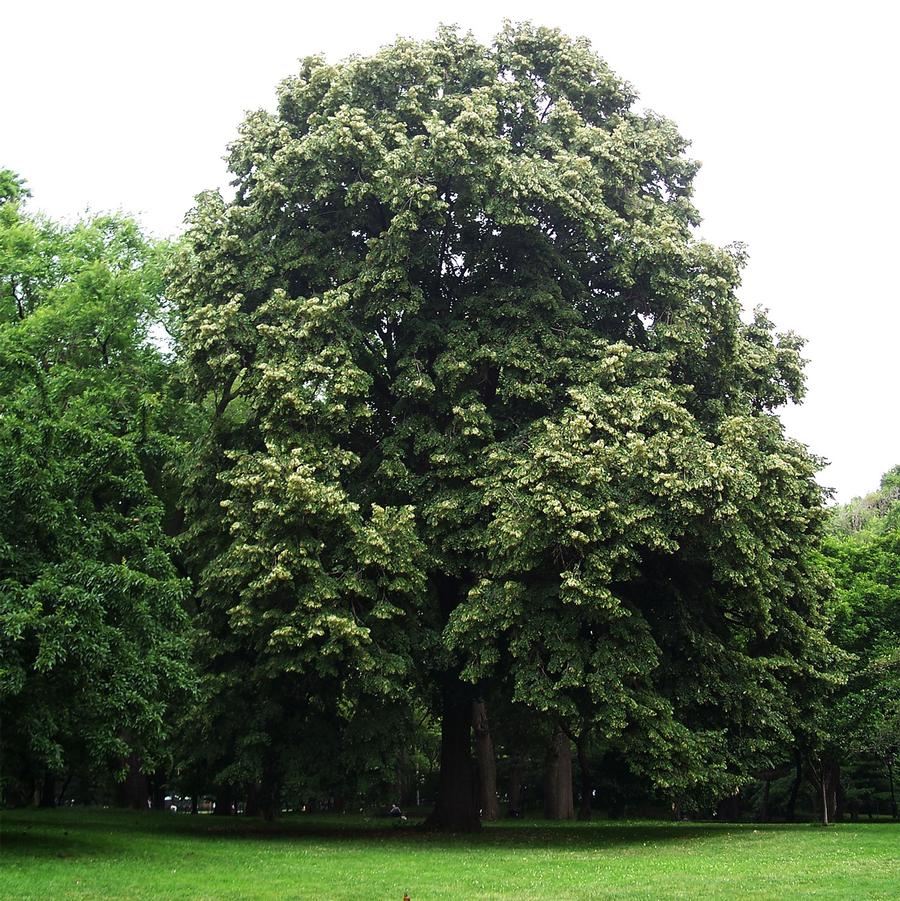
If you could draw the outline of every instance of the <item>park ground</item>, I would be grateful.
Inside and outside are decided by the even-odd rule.
[[[100,810],[11,810],[0,814],[0,898],[7,899],[299,899],[401,899],[407,891],[412,901],[431,899],[705,899],[876,899],[900,898],[900,823],[844,823],[825,828],[811,824],[782,825],[639,822],[559,823],[512,821],[489,825],[477,836],[448,836],[423,833],[407,823],[357,817],[294,815],[271,824],[251,819]]]

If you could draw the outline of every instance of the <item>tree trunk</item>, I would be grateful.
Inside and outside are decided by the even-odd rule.
[[[820,802],[822,806],[822,825],[827,826],[834,821],[834,817],[837,806],[837,784],[840,777],[837,762],[823,755],[819,758],[818,767],[814,761],[810,761],[811,780],[814,786],[818,789]]]
[[[428,829],[458,832],[471,832],[480,830],[480,821],[476,804],[476,789],[472,761],[472,687],[461,681],[457,673],[445,673],[442,686],[442,711],[439,785],[435,807],[423,826]]]
[[[53,774],[48,771],[44,775],[42,786],[40,793],[40,802],[39,806],[43,808],[52,808],[56,806],[56,780]]]
[[[720,800],[717,806],[717,818],[724,822],[735,822],[739,820],[740,814],[740,797],[738,792]]]
[[[134,810],[146,810],[149,793],[149,783],[147,775],[140,770],[141,759],[138,753],[131,753],[123,762],[126,769],[126,778],[116,786],[116,799],[119,807],[129,807]]]
[[[769,821],[769,809],[770,795],[771,779],[766,779],[761,805],[758,817],[759,821],[764,823]]]
[[[62,806],[65,802],[65,796],[72,779],[72,774],[70,771],[66,777],[56,799],[57,806]]]
[[[843,821],[845,813],[845,805],[846,799],[841,777],[840,762],[833,761],[830,771],[830,780],[832,787],[833,809],[833,821],[838,822]]]
[[[244,807],[244,815],[251,817],[258,817],[262,815],[262,791],[259,783],[253,783],[247,788]]]
[[[592,815],[591,806],[593,788],[587,753],[587,736],[583,730],[576,743],[580,774],[581,789],[578,819],[582,821],[589,821]]]
[[[222,785],[217,792],[213,814],[214,816],[230,816],[233,812],[232,808],[235,800],[235,793],[234,788],[230,785]]]
[[[476,789],[472,759],[472,704],[474,697],[474,687],[460,679],[459,671],[451,669],[441,673],[441,695],[442,711],[439,783],[435,807],[423,825],[427,829],[458,832],[477,832],[481,827],[476,800]],[[464,590],[462,581],[455,576],[440,573],[431,575],[437,595],[442,617],[446,623],[463,597]]]
[[[889,783],[891,810],[892,819],[896,820],[898,817],[898,808],[895,794],[895,790],[893,774],[893,764],[892,760],[888,759],[887,764]]]
[[[796,817],[796,804],[803,777],[803,760],[800,751],[796,749],[795,754],[795,777],[791,787],[790,795],[786,809],[786,821],[790,822],[794,822]]]
[[[261,810],[263,818],[269,822],[273,821],[278,815],[280,811],[280,802],[281,788],[280,781],[273,780],[264,780],[261,789]]]
[[[555,820],[566,820],[574,818],[574,803],[573,799],[571,747],[569,739],[560,729],[554,733],[546,758],[544,776],[544,810],[545,818]]]
[[[496,779],[496,764],[494,748],[489,728],[485,703],[477,699],[472,705],[472,716],[477,770],[478,802],[483,820],[498,820],[499,814]]]
[[[397,803],[401,808],[406,805],[406,801],[404,789],[404,773],[405,751],[402,747],[395,765],[395,776],[394,797]]]
[[[842,815],[840,800],[841,789],[840,784],[840,765],[835,759],[822,760],[821,773],[823,784],[825,802],[827,806],[827,822],[833,822],[838,821]]]
[[[523,786],[524,766],[523,762],[520,758],[516,758],[512,764],[509,775],[508,798],[508,817],[521,817],[523,813]]]
[[[165,792],[167,783],[166,778],[166,773],[162,770],[156,770],[149,782],[151,805],[153,810],[160,811],[166,809],[165,798]]]

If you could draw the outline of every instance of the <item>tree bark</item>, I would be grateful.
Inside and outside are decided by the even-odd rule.
[[[810,759],[810,780],[813,786],[817,790],[821,807],[821,822],[823,826],[827,826],[833,821],[836,805],[836,784],[835,771],[836,763],[822,755],[817,764],[814,760]]]
[[[477,832],[481,827],[476,800],[476,789],[472,758],[472,703],[474,699],[474,687],[460,680],[459,669],[449,669],[440,673],[442,715],[439,783],[435,807],[423,825],[427,829],[457,832]],[[442,573],[432,575],[442,617],[446,623],[463,597],[464,589],[462,581],[458,577]]]
[[[257,817],[262,815],[262,791],[259,783],[251,783],[247,789],[245,798],[244,811],[244,815],[251,817]]]
[[[474,736],[477,768],[478,802],[483,820],[497,820],[499,816],[496,775],[496,762],[493,744],[489,728],[485,703],[481,700],[474,700],[472,706],[472,720]]]
[[[523,762],[520,758],[516,758],[512,763],[509,775],[508,798],[508,816],[513,817],[520,817],[523,813],[523,786],[524,766]]]
[[[891,810],[892,819],[896,820],[898,817],[898,808],[895,793],[895,788],[893,774],[893,763],[891,759],[888,759],[887,764],[889,783]]]
[[[766,779],[761,805],[758,817],[759,821],[764,823],[769,821],[769,807],[770,797],[771,779]]]
[[[544,810],[545,818],[555,820],[566,820],[574,818],[574,807],[572,783],[572,766],[570,741],[562,730],[557,729],[552,738],[545,762],[544,781]]]
[[[57,799],[56,800],[57,806],[62,806],[65,802],[65,796],[68,788],[72,780],[72,773],[69,771],[57,795]]]
[[[123,782],[119,783],[116,788],[116,799],[119,807],[129,807],[134,810],[146,810],[149,793],[149,783],[147,775],[140,770],[141,761],[140,754],[133,753],[123,760],[126,771],[126,776]]]
[[[232,809],[235,799],[235,793],[234,788],[230,785],[222,785],[217,792],[213,814],[214,816],[228,816],[232,815]]]
[[[264,774],[263,779],[259,782],[252,783],[247,787],[243,812],[247,816],[262,817],[269,822],[277,816],[279,810],[280,790],[280,783],[276,777],[271,774]]]
[[[162,770],[156,770],[149,782],[151,805],[152,809],[160,811],[166,809],[165,798],[165,793],[167,782],[167,778],[166,773]]]
[[[56,780],[53,774],[48,771],[44,774],[42,786],[40,794],[40,802],[39,806],[43,808],[52,808],[56,806]]]
[[[841,775],[840,762],[833,762],[830,774],[831,778],[833,798],[833,821],[838,822],[843,821],[845,814],[845,804],[846,800]]]
[[[788,803],[786,809],[786,821],[790,822],[794,822],[796,817],[796,804],[803,777],[803,759],[799,750],[795,750],[795,777],[791,787]]]
[[[472,687],[459,679],[458,673],[445,673],[442,682],[442,715],[439,787],[434,809],[423,825],[428,829],[457,832],[471,832],[480,830],[480,821],[476,804],[476,789],[472,761]]]
[[[821,773],[823,782],[825,802],[827,806],[827,818],[828,822],[838,821],[842,815],[840,800],[841,789],[840,784],[840,767],[838,762],[833,759],[823,760],[821,767]]]
[[[590,821],[592,814],[591,807],[593,788],[591,775],[587,753],[587,737],[583,731],[576,743],[580,774],[581,789],[578,819],[582,821]]]
[[[280,782],[276,781],[263,780],[262,789],[261,808],[263,818],[268,822],[273,821],[278,815],[280,811],[280,801],[281,787]]]
[[[740,814],[740,797],[738,792],[719,801],[717,807],[717,818],[724,822],[735,822],[739,820]]]

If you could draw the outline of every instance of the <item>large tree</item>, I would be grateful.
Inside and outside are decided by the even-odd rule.
[[[333,65],[313,57],[279,87],[277,111],[250,114],[229,154],[236,196],[201,195],[173,284],[185,318],[179,339],[189,383],[208,411],[209,433],[198,448],[189,508],[211,689],[224,710],[239,706],[278,781],[278,744],[298,740],[295,719],[352,715],[364,695],[376,706],[418,688],[432,693],[442,720],[441,785],[432,824],[450,828],[476,828],[471,759],[471,706],[488,681],[575,733],[589,729],[674,797],[706,787],[724,794],[788,732],[793,690],[828,653],[817,626],[822,580],[809,559],[823,520],[813,458],[785,436],[773,409],[802,395],[801,340],[776,333],[762,311],[745,325],[735,293],[743,255],[695,240],[691,185],[697,167],[670,121],[635,109],[635,94],[582,41],[523,24],[505,27],[490,47],[449,28],[428,42],[399,41],[374,56]]]
[[[183,602],[188,584],[176,574],[165,529],[166,466],[180,451],[173,434],[174,413],[165,393],[166,361],[150,330],[162,323],[162,249],[143,236],[133,220],[105,215],[66,227],[26,212],[24,184],[10,172],[0,172],[0,695],[2,780],[13,789],[44,779],[44,804],[53,797],[53,777],[69,772],[74,760],[119,769],[128,758],[147,769],[164,755],[170,708],[190,683]]]

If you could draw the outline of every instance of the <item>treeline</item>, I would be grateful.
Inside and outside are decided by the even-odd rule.
[[[508,25],[489,48],[454,30],[335,66],[313,58],[279,88],[277,111],[250,114],[229,154],[236,195],[201,194],[178,243],[152,242],[130,218],[106,215],[66,226],[28,212],[25,183],[10,171],[0,177],[0,761],[4,804],[115,803],[273,816],[285,809],[371,810],[425,804],[432,828],[475,829],[483,818],[542,812],[550,818],[644,815],[784,818],[896,813],[894,781],[898,749],[898,471],[889,472],[877,497],[829,512],[814,477],[819,462],[785,434],[775,410],[804,393],[802,339],[776,330],[762,309],[745,323],[736,297],[744,251],[697,242],[687,146],[669,121],[633,109],[634,95],[585,44],[550,30]]]

